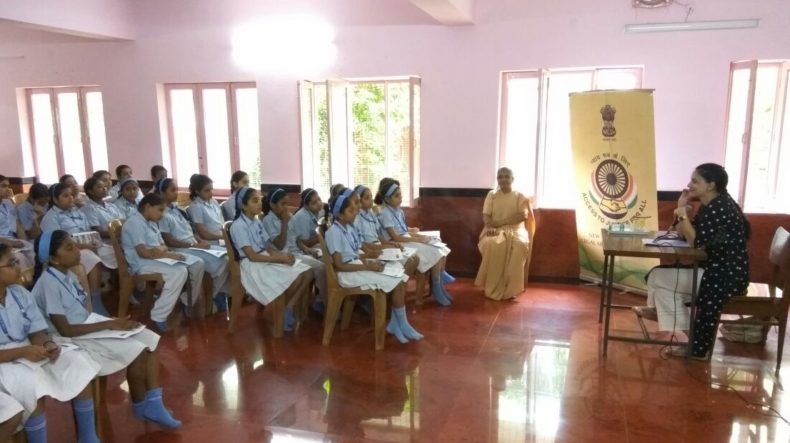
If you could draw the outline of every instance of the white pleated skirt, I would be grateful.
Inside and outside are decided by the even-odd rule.
[[[133,336],[125,339],[98,338],[82,339],[78,337],[69,338],[57,336],[53,339],[58,343],[72,343],[82,348],[100,367],[98,376],[106,376],[120,371],[128,367],[144,350],[155,351],[160,339],[159,335],[148,329],[145,329]]]
[[[4,393],[0,393],[0,423],[5,422],[9,420],[13,417],[20,413],[24,412],[24,409],[21,404],[14,399],[8,395]]]
[[[394,290],[400,283],[408,281],[409,277],[405,275],[401,277],[395,277],[378,272],[370,271],[356,271],[352,272],[337,272],[338,283],[345,288],[354,288],[359,287],[366,290],[380,290],[388,293]],[[350,263],[357,264],[362,264],[362,260],[356,260]]]
[[[81,263],[84,267],[87,273],[91,272],[94,267],[100,263],[109,269],[117,269],[117,262],[113,247],[106,244],[103,244],[97,248],[97,253],[87,249],[80,249],[81,259]]]
[[[417,268],[420,273],[424,273],[431,269],[436,263],[451,252],[446,246],[438,247],[423,243],[411,242],[402,244],[405,247],[415,248],[420,261]]]
[[[311,269],[310,266],[300,262],[292,266],[283,264],[257,262],[253,262],[248,259],[243,259],[240,264],[241,272],[241,281],[245,290],[259,302],[264,305],[268,304],[284,293],[299,276],[302,273]]]
[[[74,350],[61,354],[57,360],[48,362],[42,366],[32,368],[23,363],[13,362],[0,364],[0,390],[14,398],[24,409],[23,419],[26,420],[35,409],[38,400],[44,397],[50,397],[59,401],[66,402],[73,399],[97,376],[100,368],[99,364],[93,361],[88,353],[82,350]],[[29,340],[24,342],[0,345],[0,349],[8,349],[30,345]]]

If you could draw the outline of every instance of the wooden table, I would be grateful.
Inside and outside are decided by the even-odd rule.
[[[665,345],[676,344],[669,341],[609,335],[611,309],[631,309],[632,306],[612,304],[612,290],[614,281],[614,265],[616,257],[658,258],[659,259],[672,260],[677,263],[688,263],[692,265],[693,272],[689,332],[689,343],[692,342],[698,275],[698,265],[707,258],[704,251],[690,247],[663,247],[645,246],[642,239],[655,237],[657,233],[653,232],[642,235],[632,235],[610,234],[607,229],[602,229],[602,246],[604,254],[604,266],[602,275],[600,307],[599,312],[599,323],[604,320],[604,333],[603,356],[607,356],[608,344],[610,340],[636,343]]]

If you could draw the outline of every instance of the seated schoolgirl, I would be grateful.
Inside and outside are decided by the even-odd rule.
[[[212,245],[206,241],[195,236],[187,212],[178,206],[178,189],[175,181],[169,178],[165,178],[155,183],[153,191],[164,199],[166,207],[163,218],[158,223],[166,245],[179,253],[195,256],[204,262],[206,271],[210,274],[213,280],[213,291],[211,295],[219,313],[227,310],[227,298],[229,271],[227,256],[217,256],[202,250],[211,250],[225,252],[225,247],[217,245]]]
[[[115,319],[104,317],[101,321],[86,323],[90,315],[86,293],[70,269],[80,264],[80,253],[70,235],[64,231],[43,232],[35,243],[38,258],[37,273],[39,277],[31,293],[48,321],[50,332],[58,344],[74,344],[85,350],[100,367],[98,376],[106,376],[126,369],[134,416],[142,420],[147,420],[168,428],[177,428],[181,425],[164,406],[162,400],[162,389],[159,379],[159,360],[157,350],[159,336],[148,329],[143,329],[133,336],[126,338],[83,338],[84,335],[107,330],[124,331],[139,328],[139,323],[126,319]]]
[[[404,303],[406,286],[408,276],[397,277],[383,274],[384,265],[374,258],[379,255],[381,251],[372,253],[372,261],[367,253],[360,255],[359,251],[362,246],[362,242],[355,229],[353,223],[357,215],[357,209],[351,198],[351,192],[339,194],[331,205],[334,222],[326,234],[327,251],[332,255],[333,264],[336,271],[339,284],[346,288],[359,287],[366,289],[379,289],[391,295],[392,301],[391,319],[387,326],[387,331],[394,336],[402,343],[406,343],[410,340],[421,340],[424,336],[416,331],[408,322]],[[331,312],[326,315],[337,315]]]
[[[192,219],[198,237],[209,242],[211,245],[219,245],[219,241],[223,238],[222,232],[224,220],[222,210],[219,204],[213,197],[213,182],[208,176],[200,174],[194,174],[190,179],[190,184],[189,188],[191,203],[188,208],[188,212]]]
[[[399,182],[390,178],[385,178],[380,181],[378,192],[375,197],[375,203],[382,206],[379,219],[383,229],[383,236],[385,240],[391,240],[416,249],[419,259],[418,272],[424,272],[431,271],[431,290],[434,300],[442,306],[448,306],[452,304],[452,297],[443,286],[455,280],[444,270],[446,257],[450,251],[446,246],[439,247],[428,244],[431,238],[417,234],[417,229],[408,227],[403,209],[401,208],[402,196]]]
[[[35,183],[29,190],[26,201],[21,204],[17,207],[17,217],[28,239],[35,239],[41,232],[40,225],[42,219],[46,212],[49,199],[48,189],[46,185],[39,183]]]
[[[23,415],[24,409],[21,404],[10,396],[1,392],[0,393],[0,441],[4,442],[9,441],[18,428],[22,427]]]
[[[103,239],[109,239],[109,225],[111,221],[117,219],[125,221],[126,217],[114,203],[106,201],[108,190],[107,184],[103,180],[91,177],[84,183],[84,189],[88,198],[86,203],[82,210],[86,217],[88,224],[92,230],[98,232]]]
[[[13,198],[13,192],[10,186],[10,182],[7,177],[0,175],[0,244],[19,249],[15,254],[23,269],[30,269],[34,264],[34,256],[31,261],[32,244],[24,239],[25,233],[17,217],[17,210]]]
[[[133,177],[133,171],[130,166],[126,165],[120,165],[115,170],[116,174],[117,182],[114,186],[111,187],[109,192],[111,201],[114,201],[120,198],[120,185],[125,179]],[[137,198],[142,200],[143,196],[142,191],[138,188],[138,193]]]
[[[258,218],[261,213],[261,193],[253,188],[245,187],[238,190],[236,203],[237,213],[236,218],[230,227],[230,234],[234,249],[238,254],[241,271],[241,281],[245,290],[263,305],[267,305],[281,295],[286,297],[285,323],[286,330],[292,330],[295,325],[294,307],[298,306],[301,299],[306,296],[312,282],[312,277],[309,266],[296,260],[293,254],[281,252],[272,244],[271,239]]]
[[[273,246],[282,252],[293,254],[312,269],[315,282],[319,292],[319,299],[323,302],[326,291],[326,270],[322,260],[313,255],[308,255],[297,246],[297,237],[294,225],[294,219],[287,207],[284,199],[286,192],[280,188],[270,190],[263,202],[263,211],[265,215],[262,220],[263,226],[271,240]],[[316,306],[318,311],[323,311],[324,305]],[[314,249],[308,249],[313,254]]]
[[[99,365],[91,359],[88,353],[78,348],[66,351],[52,341],[47,332],[48,326],[30,292],[16,284],[22,274],[9,246],[0,245],[0,391],[16,400],[23,408],[24,429],[28,443],[47,443],[46,418],[44,414],[44,397],[50,397],[60,401],[72,401],[79,443],[98,442],[95,426],[93,401],[90,383],[99,372]]]
[[[235,218],[236,210],[235,203],[236,197],[236,193],[240,188],[249,186],[249,175],[244,171],[238,170],[240,171],[235,171],[231,177],[231,194],[227,200],[221,205],[223,214],[225,221],[231,221]]]
[[[353,224],[359,235],[362,242],[362,250],[367,252],[380,251],[384,249],[393,248],[404,249],[399,243],[385,239],[383,233],[383,229],[377,215],[373,211],[373,198],[372,191],[364,185],[359,185],[353,189],[352,199],[358,206],[359,210]],[[404,266],[407,275],[412,275],[417,269],[419,262],[419,256],[416,254],[406,258],[401,262]]]
[[[317,191],[311,188],[307,188],[300,194],[300,206],[296,213],[291,217],[288,223],[289,252],[294,254],[312,268],[318,292],[318,297],[313,307],[320,312],[324,309],[327,291],[326,286],[326,269],[320,258],[320,247],[316,233],[316,229],[322,221],[326,215],[323,203]],[[287,211],[281,203],[279,212],[282,216]],[[282,243],[282,237],[277,241]]]
[[[151,180],[153,184],[163,179],[168,177],[168,170],[164,166],[160,165],[153,165],[150,170]],[[150,192],[154,192],[153,187]]]
[[[61,176],[59,180],[60,184],[69,188],[74,198],[74,203],[78,208],[82,208],[86,202],[86,196],[80,191],[78,183],[74,177],[70,174],[66,174]]]
[[[119,183],[119,196],[114,202],[115,205],[119,210],[122,215],[122,219],[125,219],[137,212],[139,203],[142,198],[140,188],[138,182],[132,178],[127,178]]]
[[[93,231],[85,214],[73,204],[73,195],[69,188],[59,184],[54,184],[50,189],[50,206],[41,223],[41,231],[48,231],[63,230],[73,235]],[[110,245],[100,242],[95,243],[87,242],[77,242],[81,253],[81,262],[87,274],[94,308],[98,312],[106,312],[101,299],[101,269],[100,264],[109,269],[117,269],[117,263],[114,251]]]
[[[129,217],[123,225],[122,234],[122,245],[125,256],[132,274],[158,273],[162,275],[164,286],[151,311],[151,319],[162,333],[167,330],[166,321],[180,297],[188,312],[199,299],[205,267],[204,262],[195,256],[182,254],[171,251],[165,244],[158,225],[164,214],[165,204],[161,196],[156,194],[148,194],[141,200],[138,212]],[[181,294],[189,277],[191,285],[191,306],[186,293]],[[179,261],[172,264],[161,261],[158,259],[169,259]]]

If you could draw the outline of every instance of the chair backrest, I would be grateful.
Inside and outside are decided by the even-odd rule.
[[[191,202],[190,195],[188,192],[178,192],[177,203],[179,207],[186,208],[190,205]]]
[[[329,289],[337,289],[341,288],[334,268],[333,259],[327,248],[325,240],[321,232],[320,228],[316,228],[316,232],[322,252],[322,259],[325,265],[327,277],[327,285]]]
[[[118,219],[114,219],[109,224],[109,233],[118,266],[119,278],[129,278],[130,276],[129,268],[122,248],[121,237],[122,233],[123,221]]]
[[[788,254],[786,246],[790,237],[790,233],[782,227],[778,227],[773,238],[770,248],[769,255],[769,259],[772,264],[781,267],[787,259],[786,255]]]
[[[234,247],[232,241],[230,234],[231,221],[226,221],[223,226],[223,238],[225,243],[231,276],[232,279],[240,278],[240,264],[237,256],[237,252]]]
[[[22,192],[14,195],[13,199],[15,206],[18,206],[27,201],[28,195],[28,193],[24,192]]]
[[[769,282],[769,293],[772,298],[776,296],[775,289],[778,288],[782,290],[783,305],[790,305],[790,275],[790,233],[781,226],[775,232],[769,252],[769,261],[772,263],[773,267]]]

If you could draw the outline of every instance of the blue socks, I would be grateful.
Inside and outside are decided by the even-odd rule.
[[[91,300],[94,313],[107,317],[111,317],[111,316],[103,304],[101,296],[101,290],[95,290],[91,295]]]
[[[174,418],[168,410],[164,406],[162,398],[162,387],[148,390],[144,401],[139,403],[133,403],[133,412],[136,418],[155,423],[165,428],[172,429],[177,429],[181,427],[182,423]]]
[[[99,440],[96,431],[94,411],[94,403],[92,399],[75,399],[72,402],[76,422],[78,438],[78,443],[99,443]]]
[[[228,309],[228,301],[227,296],[224,292],[220,292],[213,297],[213,301],[215,306],[216,306],[217,312],[226,312]]]
[[[450,306],[452,303],[452,299],[446,292],[444,288],[440,278],[433,278],[431,288],[432,295],[434,299],[439,305],[444,306]]]
[[[395,318],[402,333],[407,339],[414,340],[420,340],[425,337],[414,329],[409,323],[407,319],[405,306],[398,308],[392,308],[392,314],[393,318]]]
[[[447,284],[454,283],[457,279],[454,277],[445,270],[442,270],[441,277],[441,281],[443,284]]]
[[[293,308],[287,305],[284,312],[284,331],[293,331],[296,323]]]
[[[153,322],[155,326],[161,333],[165,333],[168,330],[166,321],[155,321]]]
[[[403,344],[408,343],[408,339],[404,335],[396,316],[394,307],[393,309],[390,320],[386,328],[387,332],[393,335],[397,338],[399,342]]]
[[[322,316],[326,315],[325,314],[326,308],[324,301],[317,300],[312,303],[311,308],[314,311],[318,313]]]
[[[24,427],[27,443],[47,443],[47,428],[46,417],[44,413],[42,413],[36,416],[32,416],[24,423]]]

